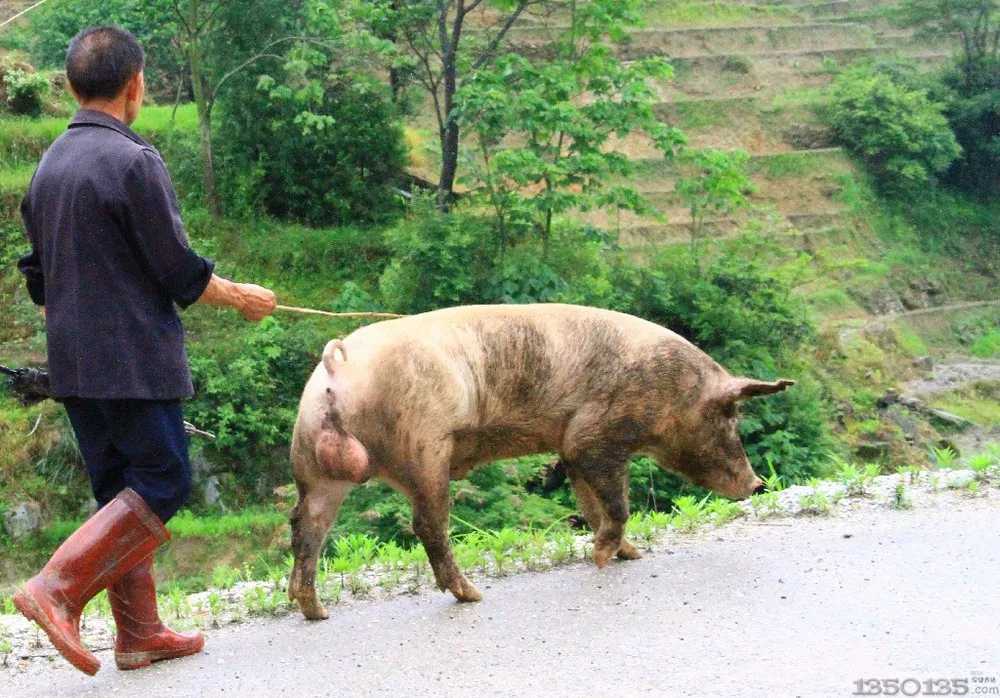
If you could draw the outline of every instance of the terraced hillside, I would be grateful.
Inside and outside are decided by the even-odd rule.
[[[621,53],[627,58],[655,55],[669,58],[676,72],[672,80],[658,84],[660,117],[683,130],[693,146],[747,151],[754,188],[751,209],[737,216],[710,221],[707,228],[716,239],[751,230],[762,238],[756,253],[796,279],[797,289],[813,306],[824,335],[815,368],[843,410],[840,421],[846,435],[864,454],[882,455],[892,448],[905,457],[920,457],[908,447],[942,435],[953,445],[1000,436],[1000,421],[988,406],[1000,390],[989,361],[977,364],[930,402],[963,413],[976,427],[949,428],[878,407],[879,399],[919,375],[963,364],[973,336],[997,332],[1000,315],[999,249],[972,236],[946,255],[927,241],[940,231],[922,229],[874,195],[862,167],[838,146],[820,117],[830,83],[842,68],[860,59],[906,58],[925,71],[942,66],[957,46],[948,36],[928,41],[896,28],[885,17],[893,3],[882,0],[841,0],[825,2],[731,0],[727,2],[658,3]],[[590,214],[590,221],[617,231],[621,244],[642,258],[661,248],[688,242],[692,218],[675,190],[679,167],[657,157],[652,146],[641,139],[629,139],[614,146],[641,160],[636,186],[662,214],[659,218]],[[514,31],[514,44],[525,53],[542,53],[559,27],[558,18],[522,22]]]

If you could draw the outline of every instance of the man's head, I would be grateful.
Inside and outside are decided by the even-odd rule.
[[[144,95],[144,52],[135,37],[129,31],[113,26],[99,26],[84,29],[71,40],[67,53],[66,70],[71,88],[80,105],[86,108],[94,108],[111,113],[127,124],[131,124],[138,115]]]

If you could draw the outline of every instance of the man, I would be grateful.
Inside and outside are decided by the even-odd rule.
[[[79,618],[85,604],[102,589],[107,587],[117,629],[115,656],[119,669],[136,669],[155,661],[198,653],[205,643],[201,634],[175,634],[159,621],[152,570],[153,553],[169,536],[164,526],[190,495],[191,477],[180,401],[193,393],[182,328],[175,305],[184,308],[196,302],[236,308],[251,322],[267,317],[275,307],[275,294],[259,286],[233,283],[213,274],[214,264],[191,250],[181,223],[174,189],[159,153],[129,128],[139,114],[144,95],[144,52],[131,33],[113,26],[84,29],[70,42],[66,62],[67,78],[80,107],[67,129],[44,154],[20,209],[33,250],[19,261],[31,298],[45,313],[51,392],[66,405],[100,510],[63,543],[38,575],[29,580],[13,599],[20,612],[43,628],[56,648],[78,669],[94,675],[100,663],[79,639]]]

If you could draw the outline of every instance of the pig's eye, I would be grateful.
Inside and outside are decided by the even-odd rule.
[[[730,403],[723,406],[722,411],[723,416],[727,419],[731,419],[736,417],[738,412],[736,403]]]

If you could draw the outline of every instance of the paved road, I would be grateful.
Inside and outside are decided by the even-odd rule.
[[[739,523],[652,554],[639,562],[614,564],[601,572],[586,564],[483,583],[484,603],[458,606],[446,595],[427,595],[334,608],[328,621],[311,624],[294,615],[212,632],[207,653],[138,672],[118,673],[109,656],[95,679],[58,667],[45,676],[0,677],[0,696],[334,696],[790,696],[850,696],[858,678],[966,678],[975,696],[982,676],[1000,678],[1000,501],[981,499],[946,508],[906,512],[878,511],[855,518],[783,521],[775,525]]]

